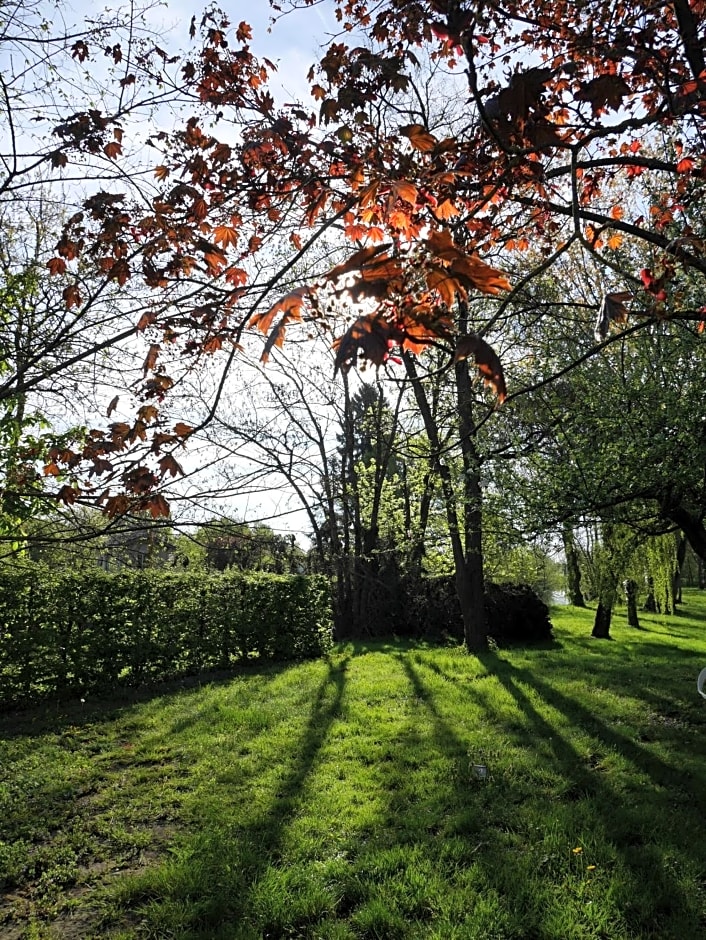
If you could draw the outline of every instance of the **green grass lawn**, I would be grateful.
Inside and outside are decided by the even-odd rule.
[[[706,595],[689,591],[677,617],[642,616],[642,630],[629,629],[619,611],[614,618],[614,642],[590,640],[592,612],[555,608],[555,646],[468,656],[458,649],[395,642],[345,645],[321,662],[257,669],[190,688],[169,688],[129,700],[69,705],[8,716],[0,721],[0,938],[199,938],[203,940],[248,940],[252,938],[459,938],[696,940],[706,937],[706,703],[696,693],[696,677],[706,662]]]

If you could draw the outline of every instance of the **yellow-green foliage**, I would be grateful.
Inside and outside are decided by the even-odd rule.
[[[225,668],[249,659],[278,660],[301,659],[321,655],[331,643],[331,617],[328,586],[324,578],[237,573],[197,575],[125,570],[113,575],[97,570],[54,573],[37,565],[13,572],[3,572],[0,578],[0,702],[5,705],[56,694],[94,689],[109,691],[118,684],[135,685],[179,677],[206,669]]]

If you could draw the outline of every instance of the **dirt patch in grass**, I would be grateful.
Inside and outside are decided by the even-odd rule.
[[[0,895],[0,935],[3,940],[21,940],[28,936],[28,926],[32,924],[33,936],[48,940],[85,940],[104,936],[101,899],[116,879],[140,874],[161,860],[168,845],[173,841],[176,830],[172,823],[159,823],[142,830],[135,835],[141,846],[100,858],[92,858],[84,864],[79,864],[62,885],[60,873],[56,873],[57,884],[51,884],[51,869]],[[106,844],[96,844],[95,850],[98,855],[106,855]]]

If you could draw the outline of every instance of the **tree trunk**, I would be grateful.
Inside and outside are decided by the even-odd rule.
[[[675,572],[674,572],[672,588],[674,606],[682,603],[682,572],[685,564],[687,543],[686,537],[680,532],[677,548]]]
[[[431,472],[426,473],[416,521],[416,530],[412,517],[412,511],[411,494],[406,472],[406,466],[402,464],[401,469],[403,488],[405,527],[407,542],[406,556],[407,560],[407,576],[413,581],[421,577],[423,560],[425,552],[425,539],[431,508],[434,490],[434,486]],[[415,535],[413,541],[411,538],[413,531]]]
[[[425,390],[417,373],[414,359],[410,353],[404,353],[405,367],[413,389],[431,448],[430,460],[433,469],[439,474],[454,562],[456,591],[461,610],[464,630],[464,643],[469,651],[479,651],[487,646],[487,623],[483,584],[483,560],[481,543],[480,510],[479,500],[474,506],[465,507],[471,516],[464,518],[467,551],[464,550],[455,493],[449,467],[440,457],[442,450],[438,431]],[[471,483],[480,492],[480,477]]]
[[[464,543],[465,566],[469,593],[470,626],[464,626],[465,643],[469,650],[480,650],[487,646],[488,627],[485,603],[482,538],[482,504],[481,463],[476,444],[477,430],[473,405],[473,389],[467,360],[463,359],[455,364],[455,371],[459,435],[464,473],[463,501]],[[468,310],[465,302],[459,300],[459,329],[465,335],[468,325]]]
[[[643,611],[653,613],[657,612],[657,606],[654,591],[654,579],[652,576],[648,576],[646,580],[647,588],[648,593],[643,607]]]
[[[662,502],[661,515],[675,523],[682,531],[698,558],[706,561],[706,529],[704,522],[703,515],[693,513],[683,506],[665,501]]]
[[[605,554],[599,565],[599,583],[598,606],[596,612],[592,634],[593,638],[610,639],[610,628],[613,609],[617,595],[621,570],[624,566],[628,554],[625,545],[621,543],[620,534],[612,523],[603,523],[603,547]]]
[[[610,639],[610,629],[612,613],[612,605],[604,605],[600,600],[596,611],[592,633],[592,637],[603,639]]]
[[[572,606],[585,608],[586,604],[581,589],[581,574],[572,527],[566,523],[562,528],[562,536],[566,560],[567,590],[569,601]]]
[[[636,601],[637,595],[637,583],[633,580],[628,578],[623,584],[626,597],[628,625],[635,628],[640,627],[637,609],[637,605]]]

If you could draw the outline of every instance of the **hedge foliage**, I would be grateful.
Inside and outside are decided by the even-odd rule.
[[[229,573],[211,575],[128,570],[109,574],[93,568],[67,574],[36,565],[19,570],[0,573],[0,706],[24,704],[45,697],[111,689],[120,685],[135,686],[194,674],[204,670],[229,668],[249,660],[290,660],[317,657],[331,645],[330,591],[324,577]]]

